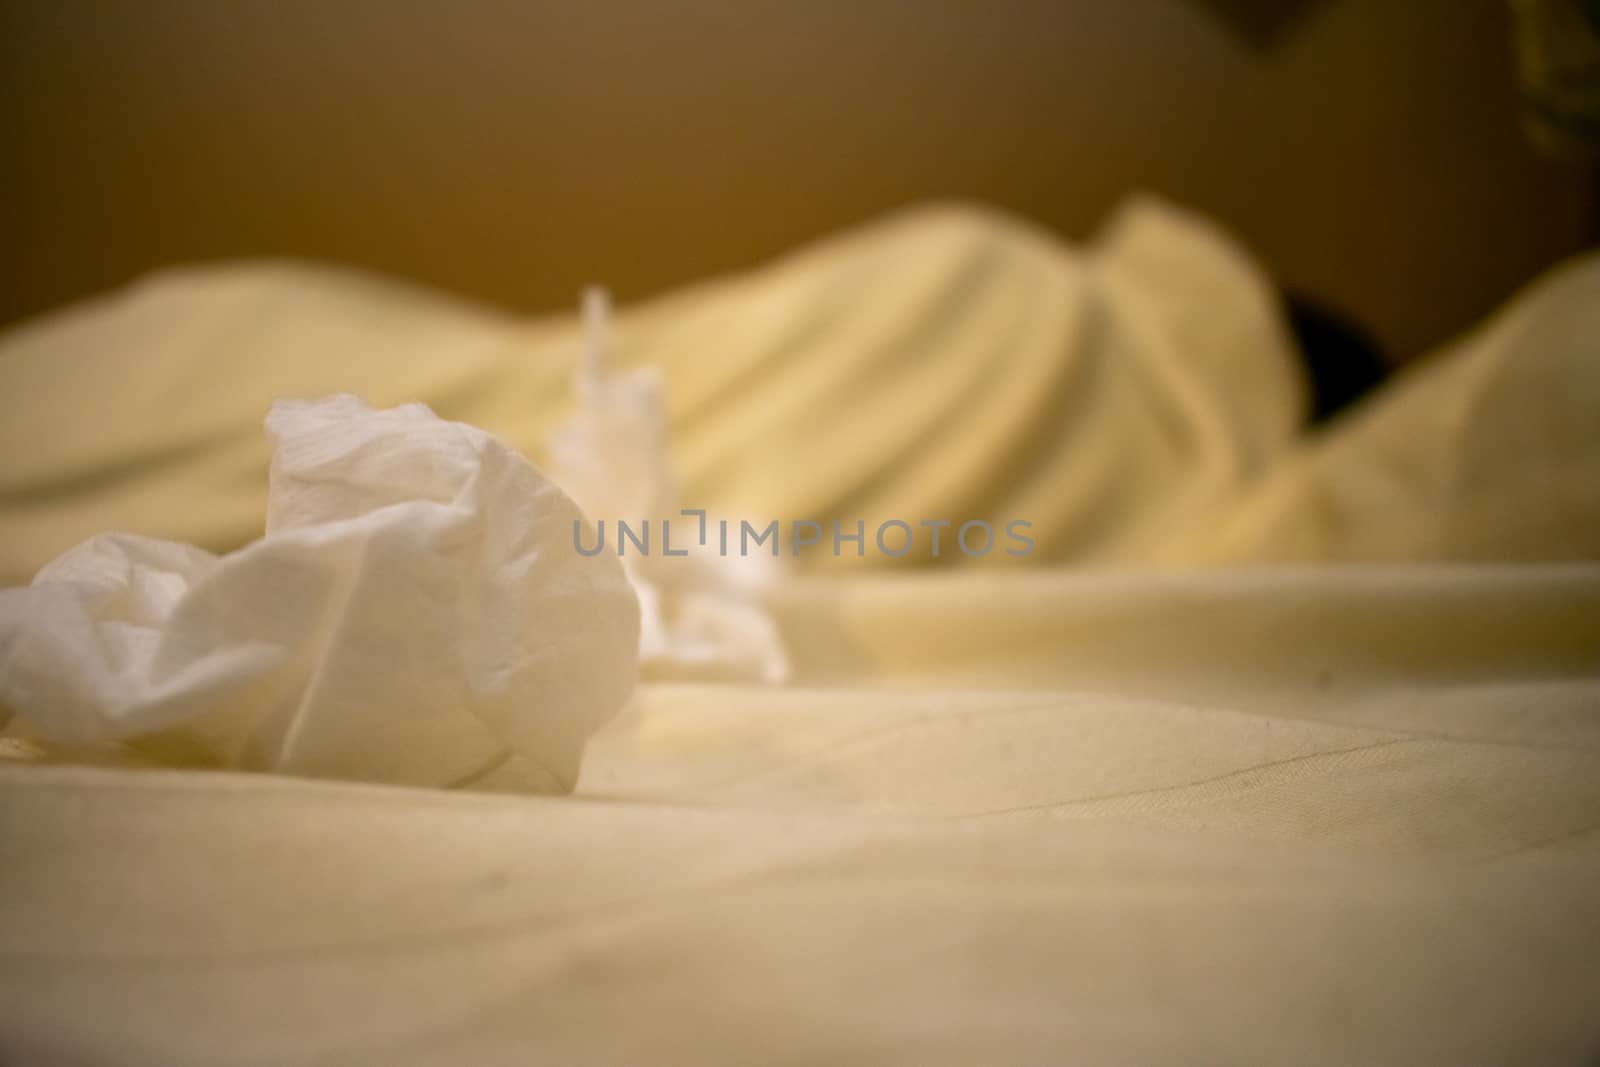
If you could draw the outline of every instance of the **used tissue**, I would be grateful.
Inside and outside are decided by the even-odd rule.
[[[661,532],[657,552],[626,555],[617,522],[634,521],[636,529],[666,531],[679,491],[671,464],[663,381],[654,366],[619,371],[610,365],[610,299],[605,289],[591,288],[584,293],[585,346],[575,377],[577,412],[550,439],[554,474],[590,516],[599,520],[599,542],[604,542],[609,515],[617,552],[641,604],[640,667],[646,679],[756,680],[775,685],[789,680],[791,665],[779,628],[757,595],[776,578],[783,563],[771,556],[718,556],[709,551],[704,537],[680,546],[682,558],[674,558]],[[706,512],[676,511],[678,520],[697,513],[704,523]]]
[[[618,559],[573,551],[573,523],[585,521],[573,501],[518,454],[481,430],[440,419],[420,403],[376,412],[351,395],[315,401],[279,401],[266,419],[274,445],[265,538],[223,557],[183,544],[121,534],[95,536],[44,567],[27,588],[0,591],[0,718],[10,711],[47,752],[106,754],[165,765],[233,768],[378,782],[564,792],[573,788],[585,740],[628,699],[637,671],[640,609]]]

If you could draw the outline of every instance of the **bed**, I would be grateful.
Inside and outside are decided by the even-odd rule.
[[[1538,279],[1489,319],[1326,428],[1305,430],[1306,388],[1270,288],[1246,252],[1206,221],[1148,199],[1131,204],[1081,249],[1010,217],[962,204],[915,209],[826,240],[746,275],[709,281],[620,313],[617,358],[660,370],[682,501],[761,519],[1028,518],[1037,545],[1027,559],[831,554],[788,567],[759,594],[790,656],[784,685],[655,670],[588,743],[570,796],[258,773],[51,748],[14,719],[0,745],[0,1058],[9,1063],[1237,1063],[1572,1064],[1600,1054],[1600,422],[1600,257],[1578,257]],[[15,328],[0,339],[0,572],[15,585],[78,539],[117,528],[228,553],[260,537],[270,451],[259,421],[273,398],[353,391],[378,407],[420,400],[544,463],[550,431],[569,414],[579,326],[570,316],[523,320],[363,275],[290,263],[176,271]]]

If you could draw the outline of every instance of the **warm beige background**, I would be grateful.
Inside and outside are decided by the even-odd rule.
[[[1505,12],[1499,0],[1328,0],[1261,50],[1184,0],[728,0],[514,3],[401,0],[140,0],[9,0],[0,7],[0,196],[0,321],[14,318],[172,261],[247,255],[295,255],[360,263],[529,310],[565,306],[584,281],[606,279],[626,298],[756,261],[812,236],[923,197],[954,196],[992,200],[1081,237],[1128,187],[1145,186],[1206,209],[1230,223],[1282,276],[1366,320],[1402,356],[1468,323],[1536,271],[1594,234],[1592,174],[1534,156],[1519,134]]]

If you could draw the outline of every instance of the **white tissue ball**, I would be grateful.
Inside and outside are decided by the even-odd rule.
[[[474,427],[443,421],[421,404],[375,412],[353,396],[275,403],[266,424],[275,444],[265,538],[222,558],[187,546],[123,535],[97,536],[46,566],[28,588],[0,593],[0,700],[45,739],[86,747],[126,744],[162,762],[418,785],[487,785],[552,792],[572,789],[586,738],[625,702],[637,675],[638,601],[615,556],[578,553],[573,523],[586,521],[570,499],[514,450]]]

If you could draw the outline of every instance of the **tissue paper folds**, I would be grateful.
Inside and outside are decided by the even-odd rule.
[[[265,538],[221,557],[190,546],[117,533],[93,538],[48,564],[29,587],[0,592],[0,700],[49,751],[122,754],[166,765],[218,767],[429,786],[472,785],[561,793],[573,787],[585,739],[626,701],[636,676],[639,627],[636,597],[615,557],[584,557],[571,548],[577,505],[518,454],[479,429],[441,420],[421,404],[374,412],[353,396],[276,403],[266,421],[274,446]]]

